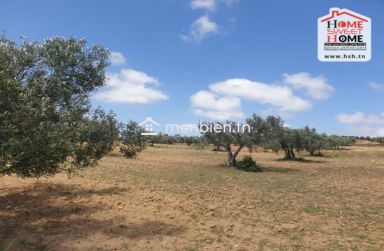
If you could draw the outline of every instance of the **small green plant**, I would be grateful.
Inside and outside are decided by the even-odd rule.
[[[258,167],[256,163],[252,158],[251,156],[245,156],[242,160],[237,163],[237,168],[241,170],[252,172],[260,172],[262,171],[260,167]]]

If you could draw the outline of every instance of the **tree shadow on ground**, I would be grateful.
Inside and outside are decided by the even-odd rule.
[[[29,187],[10,190],[0,189],[0,250],[55,250],[58,245],[78,242],[94,235],[103,235],[107,238],[125,238],[132,239],[149,238],[159,235],[177,235],[183,232],[184,228],[157,221],[146,221],[135,223],[126,222],[124,212],[120,216],[97,218],[93,215],[110,209],[110,205],[103,202],[102,197],[115,195],[126,191],[126,189],[117,188],[97,189],[84,189],[79,186],[58,184],[38,183]],[[96,196],[100,196],[99,200],[91,200]],[[69,245],[67,249],[73,249]]]
[[[302,158],[289,159],[283,158],[279,158],[281,159],[277,159],[277,161],[284,162],[290,161],[294,162],[303,163],[326,163],[326,161],[320,160],[314,160]]]
[[[287,173],[292,172],[296,172],[300,171],[298,169],[282,167],[276,167],[268,166],[258,165],[256,170],[245,170],[238,168],[233,168],[231,169],[236,170],[242,172],[258,173],[269,172]],[[225,164],[226,163],[218,165],[221,168],[232,168]]]

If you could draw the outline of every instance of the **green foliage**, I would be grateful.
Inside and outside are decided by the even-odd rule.
[[[85,118],[78,129],[79,140],[80,144],[78,144],[75,150],[73,163],[75,167],[82,167],[82,168],[95,165],[97,161],[112,150],[114,141],[116,140],[118,135],[117,122],[113,113],[106,114],[104,111],[100,109],[95,110],[91,118]]]
[[[191,146],[198,150],[201,150],[206,148],[209,144],[204,137],[193,137],[193,140]]]
[[[154,146],[154,144],[165,144],[169,145],[176,144],[185,144],[188,146],[192,146],[198,148],[203,148],[208,144],[203,137],[197,136],[182,136],[178,134],[172,135],[165,134],[161,133],[156,134],[158,135],[146,136],[146,144],[150,146]]]
[[[16,174],[23,177],[38,177],[44,175],[54,174],[64,169],[72,170],[94,164],[99,159],[109,150],[115,130],[115,122],[112,115],[105,115],[97,111],[91,119],[86,117],[90,110],[89,93],[105,84],[105,68],[108,64],[109,51],[99,46],[87,47],[85,40],[57,38],[48,39],[41,43],[24,41],[19,45],[1,35],[0,42],[0,174]]]
[[[147,137],[147,143],[152,146],[155,144],[166,144],[171,145],[175,143],[181,143],[181,142],[183,138],[180,136],[179,135],[171,136],[167,134],[165,134],[159,133],[159,134]]]
[[[353,144],[356,141],[351,137],[338,136],[334,135],[329,136],[325,134],[320,134],[316,132],[316,129],[307,127],[300,129],[293,129],[284,126],[284,123],[280,117],[269,116],[265,120],[253,114],[253,122],[248,118],[249,123],[257,126],[257,132],[261,132],[263,133],[252,137],[254,142],[262,146],[266,149],[271,149],[277,152],[280,150],[284,151],[285,156],[284,158],[288,160],[297,159],[296,154],[304,150],[308,152],[311,155],[321,155],[321,151],[325,150],[338,149],[339,147]],[[255,132],[254,127],[251,132]]]
[[[257,166],[255,161],[253,160],[251,156],[246,156],[240,161],[238,161],[237,166],[238,169],[251,172],[260,172],[262,171],[260,167]]]
[[[270,116],[264,119],[254,114],[246,120],[251,129],[249,132],[245,132],[233,130],[210,131],[203,134],[203,138],[215,146],[215,149],[224,148],[228,155],[228,160],[227,162],[229,166],[237,166],[236,157],[243,147],[247,147],[251,150],[254,145],[262,146],[265,149],[271,149],[276,152],[282,150],[285,155],[284,159],[290,160],[297,159],[297,154],[306,150],[311,155],[321,155],[322,150],[336,149],[342,146],[353,144],[354,140],[350,137],[343,137],[333,135],[329,136],[325,134],[318,134],[315,129],[307,127],[300,129],[294,129],[284,126],[283,120],[279,117]],[[233,122],[227,122],[234,130],[237,124]],[[231,150],[236,146],[238,147],[235,151]],[[217,122],[215,124],[223,125],[223,123]]]
[[[214,123],[210,122],[203,122],[202,125],[208,125],[209,128],[220,127],[223,129],[219,130],[207,130],[203,133],[203,137],[205,141],[212,144],[217,147],[223,147],[227,152],[227,165],[232,167],[236,167],[236,158],[242,148],[247,147],[251,148],[253,144],[252,138],[253,134],[249,131],[243,129],[243,125],[235,123],[236,122],[227,121],[227,123],[218,122]],[[234,145],[237,146],[237,149],[233,151]]]
[[[138,153],[145,149],[145,139],[143,135],[144,129],[137,124],[137,122],[131,121],[129,121],[128,124],[120,124],[120,136],[119,138],[122,144],[120,148],[120,152],[121,152],[128,158],[132,158],[136,157]]]

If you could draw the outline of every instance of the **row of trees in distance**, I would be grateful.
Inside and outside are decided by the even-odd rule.
[[[24,41],[18,44],[1,35],[0,40],[0,109],[0,174],[14,174],[24,177],[36,177],[53,174],[64,170],[72,172],[84,167],[93,166],[117,144],[121,152],[128,158],[132,158],[149,144],[161,143],[165,144],[182,143],[201,146],[211,144],[228,152],[228,166],[236,166],[236,157],[245,146],[251,149],[256,145],[276,151],[284,150],[286,160],[296,158],[295,152],[306,150],[312,155],[319,154],[323,150],[335,148],[353,143],[353,138],[324,135],[307,127],[303,129],[292,129],[284,127],[281,118],[271,116],[265,119],[255,115],[247,119],[246,123],[252,127],[250,131],[223,130],[219,132],[206,132],[199,136],[170,136],[162,134],[150,137],[141,136],[143,129],[135,122],[119,123],[112,112],[107,113],[99,108],[92,112],[89,97],[93,92],[106,84],[105,70],[109,63],[109,51],[98,45],[87,47],[85,41],[72,38],[67,39],[59,37],[48,39],[41,43]],[[227,122],[230,126],[225,128],[233,128],[238,125],[233,122]]]
[[[296,129],[285,127],[284,123],[280,117],[270,116],[265,119],[255,114],[246,120],[250,130],[239,130],[239,124],[231,121],[224,122],[204,122],[203,125],[210,125],[212,129],[215,125],[224,130],[212,130],[205,132],[200,136],[186,136],[176,135],[172,136],[165,134],[161,134],[149,137],[146,139],[149,145],[160,144],[165,144],[184,143],[188,145],[195,145],[204,146],[210,144],[214,145],[216,150],[222,150],[228,153],[228,159],[227,164],[230,166],[236,166],[236,158],[243,148],[247,148],[251,151],[254,146],[258,146],[278,152],[283,150],[286,160],[292,160],[297,158],[296,154],[304,151],[308,152],[310,156],[321,155],[323,150],[331,150],[350,145],[355,142],[355,138],[346,136],[328,135],[324,133],[319,133],[313,128],[305,127],[300,129]]]
[[[333,135],[329,136],[325,134],[316,133],[316,129],[307,127],[300,129],[294,129],[285,127],[281,117],[269,116],[265,119],[254,114],[245,121],[251,126],[249,131],[238,130],[238,124],[233,122],[227,122],[232,128],[224,127],[228,129],[219,132],[211,131],[204,133],[203,136],[208,142],[218,147],[223,147],[227,152],[227,164],[232,167],[236,166],[236,159],[240,151],[245,147],[251,150],[255,146],[260,146],[266,149],[271,149],[276,152],[283,151],[285,155],[285,159],[289,160],[296,159],[296,153],[305,150],[311,155],[321,155],[321,151],[325,150],[336,149],[343,146],[347,146],[353,144],[356,140],[352,137],[339,136]],[[215,122],[216,125],[221,122]]]

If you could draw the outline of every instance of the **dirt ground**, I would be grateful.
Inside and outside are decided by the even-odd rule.
[[[305,157],[304,161],[283,161],[275,153],[260,151],[251,154],[264,171],[259,174],[230,169],[224,165],[225,153],[178,145],[158,145],[150,147],[133,160],[124,159],[118,152],[104,158],[97,167],[81,171],[79,175],[70,178],[62,174],[53,177],[36,179],[23,179],[6,176],[0,178],[0,250],[199,250],[299,250],[303,249],[328,250],[384,250],[384,146],[365,142],[360,142],[354,146],[342,150],[326,152],[324,157]],[[248,155],[248,151],[243,151],[241,155]]]

